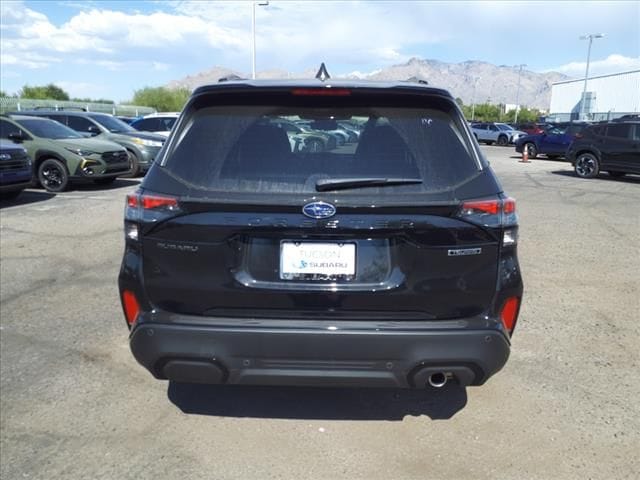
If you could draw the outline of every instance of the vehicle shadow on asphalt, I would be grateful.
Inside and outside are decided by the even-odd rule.
[[[44,191],[23,190],[17,198],[9,200],[7,199],[0,199],[0,209],[7,207],[17,206],[22,205],[26,205],[39,202],[45,201],[55,197],[55,194]]]
[[[620,177],[616,178],[612,177],[606,173],[601,173],[593,180],[605,180],[613,182],[623,183],[640,184],[640,176],[626,175],[624,177]],[[579,178],[573,170],[562,170],[558,171],[552,171],[551,173],[555,175],[559,175],[568,177]]]
[[[105,185],[101,185],[91,182],[79,182],[74,184],[70,186],[69,191],[101,191],[112,190],[132,186],[138,185],[142,179],[124,178],[119,178],[111,184]]]
[[[400,421],[406,416],[427,416],[434,420],[450,419],[467,404],[467,394],[465,388],[455,384],[447,384],[444,388],[423,390],[363,388],[327,388],[204,385],[169,382],[167,395],[170,401],[184,413],[213,416],[290,419],[357,420],[375,420]]]
[[[548,158],[545,156],[538,156],[535,158],[529,158],[527,162],[523,162],[525,163],[529,163],[539,161],[547,161],[559,163],[569,163],[566,159],[562,157],[556,158]],[[514,154],[516,155],[512,155],[508,158],[521,160],[523,155],[519,154]]]

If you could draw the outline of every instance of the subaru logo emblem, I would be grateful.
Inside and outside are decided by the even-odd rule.
[[[312,202],[304,206],[302,210],[304,215],[311,218],[318,219],[328,218],[333,216],[337,212],[334,206],[328,203],[324,202]]]

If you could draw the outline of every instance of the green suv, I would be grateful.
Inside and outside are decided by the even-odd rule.
[[[135,176],[146,172],[150,167],[163,144],[166,138],[161,135],[138,131],[117,118],[109,114],[80,111],[58,110],[39,110],[20,113],[36,116],[43,116],[57,121],[83,135],[111,141],[117,143],[125,148],[129,157],[131,175]]]
[[[128,155],[124,148],[113,142],[84,137],[76,132],[55,121],[45,118],[17,115],[0,117],[0,139],[7,140],[22,144],[33,161],[37,180],[48,192],[63,192],[71,181],[90,180],[97,184],[110,184],[120,175],[127,173],[130,168]]]

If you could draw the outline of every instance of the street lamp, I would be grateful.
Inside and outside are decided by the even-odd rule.
[[[471,120],[474,121],[475,113],[475,105],[476,91],[477,83],[480,79],[482,77],[474,77],[474,85],[472,101],[472,116]]]
[[[584,119],[585,111],[584,113],[585,105],[585,99],[587,88],[588,74],[589,72],[590,56],[593,39],[598,38],[603,38],[605,34],[599,33],[595,34],[588,34],[578,37],[582,40],[589,40],[587,58],[582,98],[580,104],[581,104],[580,111],[580,119]]]
[[[517,88],[516,99],[515,115],[514,120],[514,124],[517,124],[518,113],[519,109],[519,101],[520,85],[522,69],[528,65],[525,64],[521,64],[517,66],[519,69]]]
[[[252,1],[252,63],[252,79],[256,79],[256,4],[259,6],[268,6],[270,1]]]

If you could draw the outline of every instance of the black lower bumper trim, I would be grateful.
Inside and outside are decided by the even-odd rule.
[[[503,367],[509,355],[509,343],[503,333],[497,330],[449,330],[419,329],[386,331],[374,330],[314,330],[300,328],[212,327],[175,324],[143,323],[134,328],[130,340],[131,349],[136,359],[157,378],[196,383],[216,383],[268,385],[411,387],[423,388],[432,372],[441,372],[463,385],[480,385]]]

